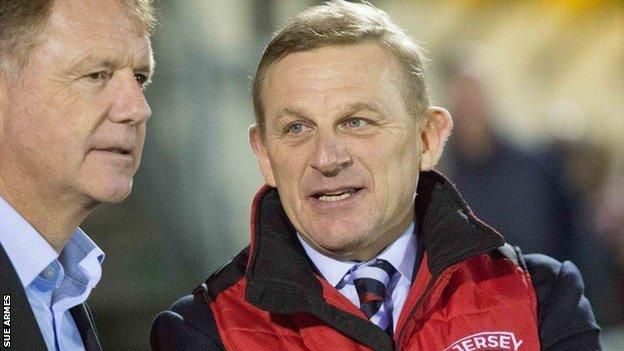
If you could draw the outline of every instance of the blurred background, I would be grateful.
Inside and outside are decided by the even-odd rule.
[[[455,130],[440,168],[451,177],[478,215],[492,224],[513,244],[522,245],[524,252],[541,252],[577,263],[585,278],[589,297],[602,327],[605,349],[620,350],[624,342],[624,135],[624,5],[621,1],[391,1],[369,1],[386,12],[427,50],[429,87],[434,104],[447,107],[455,118]],[[187,293],[248,244],[249,203],[263,182],[247,140],[247,129],[253,120],[250,77],[271,34],[290,16],[321,1],[259,0],[198,0],[176,1],[154,0],[161,21],[152,38],[157,65],[154,80],[147,93],[153,112],[142,162],[131,197],[121,204],[100,207],[83,226],[106,253],[103,278],[90,299],[105,350],[149,350],[149,330],[153,316]]]

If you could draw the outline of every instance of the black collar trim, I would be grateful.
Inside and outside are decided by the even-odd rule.
[[[424,245],[424,249],[429,256],[428,265],[433,276],[437,276],[449,266],[503,245],[504,241],[503,237],[490,227],[475,216],[451,182],[438,172],[421,172],[417,192],[415,206],[417,229],[419,236],[419,244]]]

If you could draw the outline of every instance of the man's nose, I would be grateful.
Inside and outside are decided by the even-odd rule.
[[[138,124],[146,121],[151,115],[151,111],[144,94],[143,88],[131,70],[125,70],[118,73],[117,78],[113,88],[113,103],[109,113],[109,117],[113,122],[122,123]]]
[[[343,140],[341,140],[339,136],[334,133],[328,135],[318,136],[314,153],[310,166],[327,177],[332,177],[337,175],[345,168],[352,164],[352,159]]]

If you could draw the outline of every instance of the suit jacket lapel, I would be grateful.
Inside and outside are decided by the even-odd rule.
[[[5,300],[5,296],[10,296],[10,322],[2,319],[2,329],[6,328],[8,323],[10,323],[10,350],[46,350],[46,345],[41,333],[21,282],[3,247],[0,244],[0,293],[2,296],[3,312],[6,311]],[[4,338],[0,344],[0,349],[4,349]]]
[[[97,333],[92,315],[87,304],[83,303],[70,309],[70,312],[79,331],[84,345],[87,351],[101,351],[102,349],[98,339]]]

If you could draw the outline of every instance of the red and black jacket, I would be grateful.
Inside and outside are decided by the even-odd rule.
[[[589,303],[583,295],[583,282],[577,269],[569,262],[560,263],[543,255],[521,255],[519,250],[505,244],[501,236],[474,216],[452,185],[437,172],[423,172],[420,177],[415,213],[421,262],[392,338],[370,322],[360,310],[323,279],[308,259],[282,207],[276,189],[265,187],[257,194],[253,204],[251,224],[251,244],[188,296],[178,301],[171,310],[162,312],[153,323],[151,345],[154,350],[457,350],[599,350],[598,330]]]

